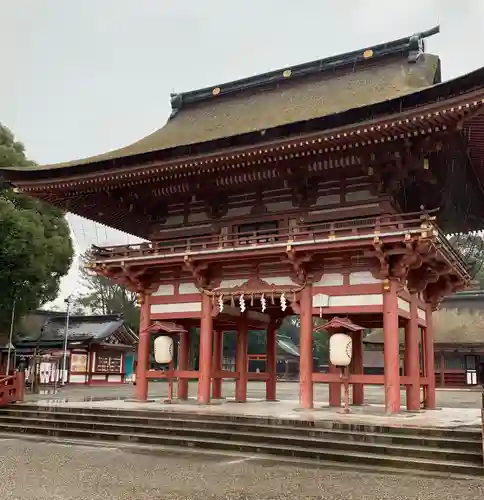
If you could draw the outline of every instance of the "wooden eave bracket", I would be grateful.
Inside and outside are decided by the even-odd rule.
[[[184,259],[184,264],[185,268],[191,272],[193,278],[196,285],[200,288],[206,286],[207,278],[206,273],[209,267],[208,263],[196,263],[191,256],[185,254]]]
[[[289,262],[292,266],[295,274],[297,283],[300,284],[304,283],[307,279],[307,275],[306,264],[310,262],[312,258],[310,255],[298,255],[296,251],[292,246],[290,242],[286,247],[286,252],[287,258]]]

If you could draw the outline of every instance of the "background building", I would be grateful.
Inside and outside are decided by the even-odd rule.
[[[130,380],[133,374],[134,353],[138,338],[121,317],[114,315],[91,316],[79,315],[70,315],[67,342],[67,383],[78,384],[123,383]],[[27,381],[32,381],[34,372],[38,372],[40,384],[56,384],[62,381],[63,360],[65,336],[66,317],[63,313],[47,311],[35,311],[21,320],[14,338],[14,351],[15,361],[11,366],[18,365],[21,359],[28,361]],[[1,372],[5,371],[7,348],[2,348]],[[32,362],[34,358],[38,359],[37,363]]]

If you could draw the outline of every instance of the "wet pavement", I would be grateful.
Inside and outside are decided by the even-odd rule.
[[[27,401],[61,399],[67,399],[71,401],[98,400],[127,399],[134,397],[134,386],[126,384],[117,386],[96,386],[92,387],[82,386],[69,386],[60,389],[54,394],[50,391],[39,395],[27,394]],[[455,408],[481,408],[481,391],[461,389],[455,390],[444,389],[437,391],[437,403],[438,407]],[[299,386],[297,382],[279,382],[277,388],[277,397],[282,400],[298,400]],[[368,386],[365,390],[365,403],[379,405],[384,404],[384,387]],[[168,394],[168,384],[164,382],[151,382],[149,386],[149,398],[166,398]],[[265,383],[252,381],[248,385],[248,397],[255,399],[265,399]],[[315,384],[315,400],[322,403],[328,402],[328,386],[324,384]],[[224,382],[223,387],[223,397],[234,397],[235,387],[234,382]],[[190,397],[196,397],[197,389],[197,382],[190,382],[189,387]],[[405,403],[405,391],[402,391],[402,408]]]
[[[48,393],[28,396],[28,402],[43,405],[53,405],[68,408],[97,408],[107,410],[146,410],[168,412],[194,413],[212,415],[248,416],[264,418],[273,418],[322,422],[327,421],[366,425],[443,428],[481,428],[481,393],[476,391],[461,391],[439,390],[437,396],[438,410],[411,412],[405,412],[405,394],[402,390],[402,413],[390,416],[385,414],[383,387],[369,387],[366,391],[366,404],[360,407],[352,407],[350,414],[344,414],[341,409],[329,408],[327,401],[327,386],[316,385],[314,410],[302,410],[299,405],[298,396],[298,384],[288,382],[279,384],[278,393],[279,401],[268,403],[264,400],[265,392],[265,383],[251,382],[248,389],[248,401],[244,404],[235,403],[232,398],[234,386],[228,383],[224,385],[225,399],[214,401],[209,405],[199,405],[196,400],[196,383],[190,384],[190,400],[183,402],[174,400],[174,404],[165,404],[168,388],[166,383],[150,383],[150,398],[148,402],[133,401],[134,387],[129,385],[97,387],[75,386],[65,387],[55,394]]]
[[[481,428],[481,410],[477,408],[443,408],[436,410],[422,410],[418,412],[402,412],[397,415],[386,415],[384,405],[368,405],[352,408],[349,414],[345,413],[340,409],[329,408],[326,404],[316,402],[314,410],[302,410],[299,406],[297,400],[284,400],[268,403],[262,400],[252,399],[243,404],[236,403],[230,399],[209,405],[199,405],[195,399],[187,401],[167,404],[160,400],[141,402],[126,400],[94,401],[76,401],[42,400],[35,402],[40,406],[54,406],[72,409],[77,408],[82,409],[93,408],[107,410],[137,410],[162,412],[171,414],[176,413],[216,416],[224,416],[229,415],[233,417],[247,416],[259,418],[274,418],[295,421],[309,421],[317,423],[334,422],[375,426],[388,426],[455,429],[460,428]]]
[[[165,454],[156,456],[139,454],[116,448],[30,442],[14,439],[0,440],[0,499],[5,500],[161,500],[223,500],[286,500],[312,499],[351,500],[454,500],[458,499],[475,500],[484,498],[484,481],[477,479],[462,480],[401,475],[360,473],[323,467],[310,468],[276,464],[252,458],[237,459]]]

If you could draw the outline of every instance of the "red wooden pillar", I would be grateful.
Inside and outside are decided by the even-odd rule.
[[[400,410],[400,375],[399,370],[400,366],[399,347],[399,323],[397,295],[397,281],[390,279],[387,286],[384,288],[383,303],[384,352],[384,373],[385,395],[385,402],[386,412],[390,414],[398,413]]]
[[[266,348],[266,372],[269,377],[266,383],[266,401],[276,401],[276,391],[277,375],[276,371],[277,365],[277,332],[275,323],[271,322],[267,327]]]
[[[440,368],[440,385],[441,387],[445,387],[445,353],[444,351],[440,351],[440,362],[439,360]]]
[[[92,380],[94,369],[94,358],[97,354],[92,345],[91,344],[89,348],[88,369],[87,384],[90,385],[92,384]]]
[[[15,374],[15,381],[16,387],[15,391],[16,393],[16,397],[15,401],[18,402],[24,401],[25,391],[25,371],[21,370],[23,371],[17,371]]]
[[[248,329],[247,318],[244,313],[240,318],[237,325],[236,352],[236,370],[237,374],[236,385],[236,401],[240,403],[246,402],[247,396],[248,374]]]
[[[215,330],[214,335],[213,350],[214,348],[213,357],[213,372],[216,374],[222,371],[223,345],[223,337],[224,333],[223,330]],[[215,376],[212,381],[212,398],[216,399],[220,399],[222,396],[222,378]]]
[[[139,329],[139,339],[137,361],[136,379],[135,398],[141,401],[146,401],[148,398],[148,383],[147,372],[149,368],[150,340],[150,335],[148,331],[150,324],[150,296],[144,293],[141,297],[140,324]]]
[[[300,385],[300,405],[305,409],[312,409],[314,405],[313,383],[312,379],[313,371],[313,357],[312,342],[313,330],[312,307],[312,286],[308,284],[300,291],[300,365],[299,369]]]
[[[329,382],[329,403],[330,407],[341,407],[341,394],[342,384],[337,382]],[[340,375],[340,369],[336,366],[328,362],[328,373],[333,374]]]
[[[404,360],[404,375],[410,379],[410,384],[406,386],[406,406],[409,411],[420,410],[420,378],[419,355],[419,338],[418,315],[418,299],[417,294],[412,294],[410,304],[410,318],[405,327]]]
[[[436,409],[436,394],[435,373],[435,369],[433,329],[432,316],[433,313],[431,304],[427,304],[426,313],[426,320],[427,326],[423,329],[424,359],[424,374],[428,381],[427,388],[425,392],[424,405],[426,409]]]
[[[364,363],[363,354],[364,350],[363,341],[363,332],[362,331],[358,332],[354,332],[352,336],[353,354],[352,362],[353,370],[353,374],[364,375]],[[364,384],[358,383],[353,385],[353,405],[364,405]]]
[[[210,401],[210,392],[212,365],[212,343],[213,331],[212,306],[210,298],[206,293],[201,293],[201,300],[202,304],[201,311],[200,340],[199,371],[198,394],[198,402],[202,404],[208,404]]]
[[[178,369],[180,371],[184,371],[188,370],[189,352],[189,335],[188,331],[186,332],[181,332],[179,336]],[[183,400],[188,400],[188,391],[189,387],[187,379],[178,378],[178,386],[177,395],[178,399]]]

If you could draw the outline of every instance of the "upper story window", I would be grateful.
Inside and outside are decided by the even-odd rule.
[[[239,225],[238,228],[239,237],[238,238],[239,244],[245,245],[271,243],[276,241],[278,230],[278,221],[263,221],[265,222],[248,223]]]

